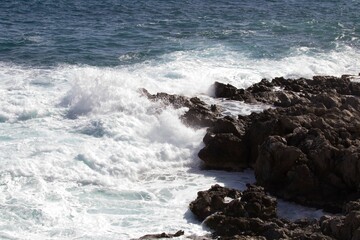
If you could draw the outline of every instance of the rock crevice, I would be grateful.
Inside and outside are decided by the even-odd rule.
[[[259,113],[253,113],[248,116],[239,116],[236,120],[227,117],[214,121],[213,126],[209,128],[204,139],[205,147],[199,152],[199,156],[208,168],[237,170],[252,167],[255,171],[257,183],[276,196],[310,206],[320,207],[332,212],[340,212],[344,202],[359,198],[360,170],[359,156],[360,150],[360,103],[359,94],[360,84],[352,82],[346,77],[341,78],[316,76],[312,79],[299,79],[293,80],[281,78],[276,78],[271,81],[263,80],[247,89],[238,89],[228,84],[214,83],[215,96],[252,103],[260,102],[276,106]]]
[[[207,191],[199,191],[197,199],[190,204],[190,209],[198,218],[215,231],[214,234],[222,239],[338,239],[351,240],[360,239],[360,162],[360,83],[350,81],[350,77],[345,75],[340,78],[328,76],[315,76],[311,79],[292,79],[276,78],[271,81],[264,80],[246,89],[238,89],[232,85],[215,82],[213,86],[215,97],[250,103],[262,103],[274,106],[259,113],[235,117],[221,116],[218,106],[213,105],[209,106],[198,98],[190,98],[162,93],[151,95],[144,89],[141,93],[153,101],[160,101],[165,105],[171,105],[176,108],[183,107],[189,108],[181,119],[187,124],[194,127],[208,127],[207,132],[203,139],[205,145],[198,155],[204,164],[205,168],[238,171],[247,168],[254,169],[257,185],[248,185],[248,189],[243,192],[233,189],[224,188],[216,185]],[[275,196],[309,206],[322,208],[330,212],[342,214],[338,216],[325,216],[319,220],[301,220],[293,222],[278,218],[276,214],[276,200],[265,193],[266,190]]]

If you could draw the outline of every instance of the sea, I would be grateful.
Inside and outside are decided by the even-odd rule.
[[[197,96],[205,101],[224,106],[223,114],[234,116],[263,110],[266,106],[250,105],[212,98],[211,85],[217,81],[244,88],[265,78],[269,79],[281,76],[291,78],[347,74],[358,75],[360,71],[360,0],[186,0],[180,1],[168,0],[0,0],[0,239],[129,239],[152,233],[184,231],[186,236],[207,234],[211,231],[201,224],[188,209],[188,204],[196,198],[198,191],[205,190],[214,184],[244,189],[246,184],[256,181],[251,169],[240,173],[204,170],[197,153],[203,146],[202,139],[207,129],[195,129],[183,124],[180,119],[186,108],[175,109],[149,100],[138,92],[140,88],[145,88],[151,93],[164,92],[192,97]],[[292,219],[303,217],[316,217],[322,214],[322,210],[304,208],[290,203],[279,202],[279,215]]]

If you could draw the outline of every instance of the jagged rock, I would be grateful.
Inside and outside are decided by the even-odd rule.
[[[294,170],[294,166],[301,166],[303,162],[307,162],[306,156],[301,150],[297,148],[292,146],[288,146],[286,139],[279,136],[269,136],[264,142],[261,146],[259,150],[259,156],[258,156],[255,168],[258,183],[266,186],[269,184],[274,185],[274,187],[283,188],[284,186],[284,179],[286,179],[287,175],[290,170]],[[308,188],[310,186],[304,186],[304,188]]]
[[[233,189],[229,189],[216,185],[207,191],[199,192],[196,200],[190,204],[190,208],[193,212],[200,220],[204,220],[204,224],[214,230],[214,236],[221,236],[220,239],[313,239],[333,239],[325,235],[320,230],[319,222],[315,220],[300,220],[295,222],[291,222],[283,219],[279,219],[276,214],[276,208],[277,204],[276,199],[266,194],[263,187],[247,184],[247,190],[235,193],[239,197],[226,200],[230,194],[227,193],[237,191]]]
[[[198,192],[197,199],[190,204],[190,209],[201,221],[212,214],[218,212],[224,212],[227,216],[238,217],[248,217],[266,219],[276,217],[276,206],[277,204],[275,199],[265,194],[264,189],[258,186],[247,184],[248,189],[241,193],[240,191],[223,187],[216,185],[212,186],[209,190]]]
[[[227,237],[221,237],[215,239],[224,240],[266,240],[266,238],[261,236],[249,236],[233,235],[235,236]]]
[[[248,116],[240,116],[236,120],[223,119],[217,120],[204,137],[205,147],[199,152],[199,156],[204,162],[206,167],[219,169],[238,170],[249,167],[254,168],[258,183],[277,196],[307,205],[325,208],[329,211],[336,212],[340,211],[344,202],[360,197],[359,187],[360,183],[360,97],[360,83],[351,82],[349,77],[314,76],[313,80],[303,79],[292,80],[281,78],[275,78],[271,82],[264,80],[246,89],[238,89],[233,86],[219,83],[214,83],[215,96],[219,97],[248,102],[261,102],[269,104],[274,104],[277,108],[271,108],[259,113],[253,113]]]
[[[356,240],[360,239],[360,200],[356,200],[358,201],[353,201],[346,204],[344,208],[344,212],[345,216],[325,216],[320,219],[321,229],[324,233],[333,237],[337,239],[346,240]]]
[[[173,238],[178,237],[184,235],[184,231],[180,230],[175,233],[173,234],[168,233],[154,234],[148,234],[143,236],[137,239],[140,240],[145,240],[158,239],[169,238]]]
[[[256,99],[254,98],[250,92],[243,89],[238,89],[235,87],[229,84],[225,84],[217,82],[216,81],[212,87],[215,91],[214,90],[215,97],[220,98],[225,98],[234,100],[243,101],[250,103],[255,103]]]
[[[172,105],[175,108],[187,107],[189,109],[182,117],[183,122],[190,126],[195,127],[208,127],[212,126],[219,116],[220,116],[218,107],[215,105],[208,105],[197,97],[189,98],[183,96],[177,95],[173,95],[165,93],[150,94],[146,89],[140,89],[140,93],[144,96],[153,101],[160,101],[166,106]]]
[[[213,87],[214,91],[215,97],[220,98],[232,98],[236,95],[238,95],[240,90],[239,90],[235,87],[229,84],[225,84],[217,82],[215,82]]]
[[[199,153],[198,156],[204,161],[207,168],[223,169],[232,170],[240,170],[244,169],[248,167],[248,150],[246,147],[247,143],[243,142],[244,126],[241,121],[236,120],[229,117],[224,117],[223,119],[219,119],[215,121],[213,126],[209,128],[203,140],[206,145]]]
[[[211,240],[215,239],[210,235],[212,234],[206,234],[208,235],[200,236],[194,235],[186,236],[186,239],[197,240]]]
[[[171,105],[175,108],[187,107],[191,107],[193,105],[189,98],[183,96],[177,95],[173,95],[161,92],[161,93],[154,94],[150,94],[145,88],[139,90],[141,94],[145,96],[149,99],[155,101],[161,101],[165,106]]]
[[[205,136],[207,144],[199,153],[198,155],[206,164],[206,168],[212,168],[230,170],[240,170],[244,169],[248,167],[246,155],[246,151],[244,147],[243,148],[244,144],[240,138],[231,133],[223,133],[215,135],[209,134]]]
[[[239,121],[232,118],[228,116],[225,116],[225,117],[221,119],[217,119],[213,126],[209,129],[209,132],[217,134],[218,133],[231,133],[237,137],[239,137],[239,138],[243,136],[245,131],[243,124]]]
[[[236,199],[241,197],[242,193],[238,190],[221,187],[220,185],[213,185],[210,189],[206,191],[202,191],[198,192],[198,195],[196,200],[190,203],[189,207],[192,212],[196,215],[199,220],[203,221],[207,217],[212,214],[216,212],[224,209],[226,205],[225,198]]]
[[[246,235],[262,235],[264,222],[259,219],[248,218],[242,217],[230,217],[223,214],[214,214],[209,217],[205,220],[205,224],[211,229],[215,230],[215,235],[224,236],[228,236],[228,237],[241,234]]]

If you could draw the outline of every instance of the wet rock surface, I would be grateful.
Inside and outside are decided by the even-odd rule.
[[[169,233],[152,234],[148,234],[143,236],[137,239],[140,240],[145,240],[158,239],[162,239],[175,238],[184,235],[184,231],[180,230],[173,234]]]
[[[274,106],[262,112],[238,117],[221,116],[218,106],[210,106],[198,99],[160,93],[155,95],[143,92],[150,100],[159,101],[177,108],[186,106],[189,110],[183,115],[183,122],[194,127],[208,127],[207,132],[203,139],[205,145],[198,155],[203,161],[205,168],[238,171],[247,168],[254,169],[258,186],[249,185],[244,192],[215,185],[210,190],[199,192],[197,199],[190,204],[190,208],[197,218],[214,231],[215,239],[360,239],[360,190],[360,83],[350,81],[350,76],[345,75],[340,78],[328,76],[316,76],[311,79],[292,79],[276,78],[271,81],[264,80],[246,89],[238,89],[233,86],[216,82],[213,86],[215,97],[253,104],[263,103]],[[309,206],[322,208],[326,211],[341,214],[337,216],[324,216],[319,220],[301,220],[293,222],[277,218],[276,213],[276,200],[264,192],[269,192],[275,196]]]
[[[214,230],[214,238],[221,236],[219,239],[320,239],[333,239],[332,237],[324,235],[321,231],[320,225],[317,220],[299,220],[295,222],[291,222],[277,217],[276,212],[277,203],[276,199],[266,194],[263,187],[247,184],[247,190],[242,192],[232,189],[225,188],[218,185],[212,186],[209,190],[200,192],[199,191],[197,199],[190,204],[190,209],[205,225]]]
[[[231,170],[240,170],[248,167],[248,163],[247,159],[248,155],[247,143],[244,141],[245,127],[242,122],[237,120],[230,117],[225,117],[222,119],[218,119],[214,121],[213,126],[209,128],[203,140],[205,146],[198,154],[200,158],[204,161],[207,168]]]
[[[206,191],[202,191],[198,192],[198,196],[196,200],[192,202],[189,206],[191,211],[196,215],[199,220],[203,221],[207,217],[212,214],[220,210],[224,209],[226,203],[224,202],[226,198],[231,199],[236,199],[240,198],[243,194],[239,191],[234,189],[225,188],[218,185],[213,185],[210,190]]]
[[[140,89],[141,95],[146,96],[149,100],[154,101],[158,101],[162,103],[166,106],[171,106],[175,108],[175,109],[184,107],[189,108],[182,117],[183,122],[188,125],[196,128],[201,127],[209,127],[213,125],[213,124],[220,115],[218,107],[214,105],[208,105],[196,97],[189,98],[184,96],[178,95],[173,95],[165,93],[150,94],[146,89]]]
[[[282,78],[276,78],[271,81],[263,80],[247,89],[237,89],[229,84],[214,83],[215,96],[247,102],[273,104],[274,107],[259,113],[254,113],[248,116],[239,116],[236,120],[226,117],[216,120],[208,130],[204,140],[205,146],[199,153],[199,157],[203,160],[206,167],[218,169],[238,170],[250,167],[254,169],[258,184],[277,196],[310,206],[320,207],[332,212],[341,212],[343,203],[360,197],[358,189],[360,182],[360,165],[359,161],[360,145],[360,84],[350,81],[346,76],[341,78],[322,76],[316,76],[312,80],[306,79],[291,80]]]

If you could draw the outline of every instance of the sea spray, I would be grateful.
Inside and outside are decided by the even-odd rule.
[[[325,73],[338,75],[345,72],[354,73],[358,56],[350,47],[341,52],[331,52],[327,54],[309,55],[304,53],[277,60],[271,59],[256,60],[247,58],[244,54],[231,52],[222,47],[203,51],[182,51],[164,55],[161,61],[149,61],[129,66],[101,67],[74,65],[62,65],[46,68],[36,68],[4,63],[0,64],[1,88],[1,129],[0,154],[3,166],[0,173],[2,197],[1,203],[2,227],[1,236],[8,238],[55,239],[73,238],[86,239],[107,239],[135,237],[147,233],[182,229],[189,233],[201,234],[206,232],[187,211],[188,203],[196,196],[196,192],[216,183],[222,183],[228,186],[238,187],[255,180],[248,174],[236,174],[216,171],[202,172],[197,154],[206,129],[195,130],[184,125],[178,117],[187,109],[174,109],[148,100],[139,93],[138,89],[144,87],[152,93],[165,92],[195,96],[200,95],[209,101],[214,101],[207,96],[210,85],[216,80],[244,87],[265,77],[286,76],[307,76]],[[239,105],[229,102],[223,102],[224,114],[234,115],[254,111],[261,111],[262,107]]]
[[[126,239],[156,232],[173,232],[181,229],[199,235],[207,232],[188,211],[188,205],[195,197],[197,192],[217,183],[230,187],[243,188],[247,182],[254,182],[253,172],[231,173],[219,171],[202,171],[198,154],[206,129],[195,130],[184,125],[179,118],[186,110],[163,106],[160,102],[151,102],[139,93],[139,88],[145,88],[151,93],[164,92],[192,97],[198,96],[210,103],[221,105],[223,114],[235,116],[262,110],[270,106],[237,104],[230,101],[211,99],[210,85],[217,81],[231,84],[239,88],[247,87],[263,78],[283,77],[310,77],[321,74],[331,75],[358,74],[360,68],[357,3],[341,1],[340,7],[334,3],[268,2],[261,4],[254,2],[195,3],[191,5],[154,2],[127,2],[109,4],[96,1],[70,3],[63,1],[45,3],[35,2],[4,1],[0,14],[0,27],[5,34],[0,40],[0,178],[0,237],[7,239]],[[280,213],[284,216],[296,218],[299,207],[292,210],[285,204]],[[319,212],[301,210],[303,215],[318,216]],[[302,13],[294,20],[288,16],[295,16],[291,10]]]

